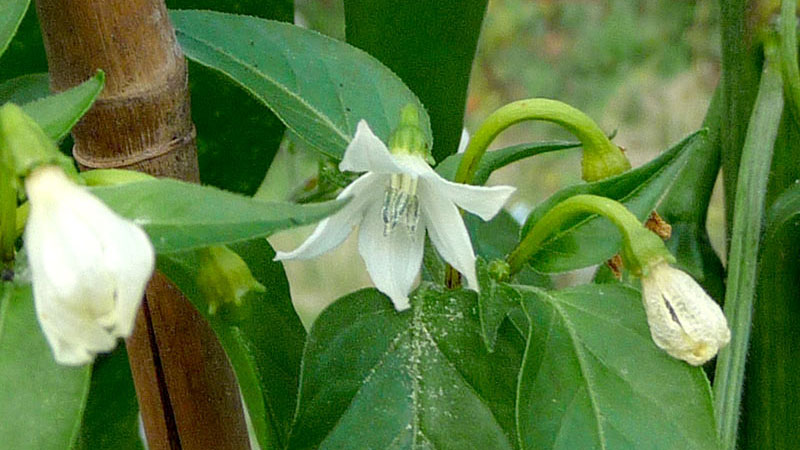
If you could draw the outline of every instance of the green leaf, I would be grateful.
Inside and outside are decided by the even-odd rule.
[[[521,297],[517,290],[504,283],[499,283],[490,276],[487,263],[481,257],[476,261],[478,281],[480,288],[478,296],[478,310],[481,328],[481,334],[487,349],[493,353],[499,329],[509,312],[521,304]]]
[[[118,449],[135,450],[144,448],[139,432],[139,409],[125,345],[119,345],[112,353],[99,355],[94,363],[91,378],[91,384],[78,439],[72,450],[114,450]]]
[[[272,261],[275,253],[263,238],[229,246],[249,265],[254,277],[268,290],[263,293],[251,291],[240,307],[225,303],[214,316],[208,314],[208,301],[202,295],[196,282],[199,268],[191,252],[159,256],[158,267],[173,281],[210,323],[232,364],[259,443],[263,449],[284,448],[294,410],[300,370],[300,360],[306,333],[292,306],[289,286],[281,263]]]
[[[404,2],[393,0],[344,0],[347,42],[371,54],[393,71],[417,94],[430,113],[434,140],[433,155],[438,162],[456,151],[462,131],[470,73],[488,0],[434,1]]]
[[[36,318],[31,287],[2,282],[0,286],[0,418],[0,440],[2,447],[10,449],[62,450],[70,447],[76,438],[89,388],[91,366],[73,367],[63,366],[56,363]]]
[[[705,143],[705,130],[691,135],[663,154],[645,165],[612,178],[596,182],[576,185],[563,189],[538,206],[529,216],[521,231],[521,236],[525,236],[536,222],[555,205],[568,198],[578,194],[590,194],[601,195],[621,202],[641,220],[645,220],[668,190],[683,167],[692,151]],[[547,273],[567,271],[596,264],[608,259],[620,250],[621,242],[621,235],[614,225],[605,219],[592,215],[584,215],[568,222],[542,244],[541,249],[530,260],[531,266],[538,271]]]
[[[146,181],[110,186],[91,188],[92,192],[118,213],[142,226],[149,235],[158,254],[194,249],[211,245],[229,243],[267,236],[280,230],[316,222],[338,210],[343,203],[339,201],[302,205],[280,202],[266,202],[213,188],[169,179],[156,179]]]
[[[428,144],[432,144],[429,119],[418,99],[393,73],[367,54],[344,43],[293,25],[250,17],[204,11],[173,11],[171,15],[179,42],[190,59],[226,74],[267,105],[286,125],[291,131],[317,150],[339,160],[355,132],[358,120],[365,119],[376,135],[385,141],[399,122],[401,109],[411,102],[419,107]]]
[[[513,410],[514,392],[523,344],[520,334],[507,323],[501,328],[494,353],[485,351],[476,310],[476,297],[473,291],[434,292],[423,286],[412,300],[412,309],[401,313],[396,312],[387,298],[374,289],[362,290],[340,299],[323,312],[314,324],[304,350],[299,403],[289,443],[289,449],[375,448],[398,449],[424,448],[433,449],[510,449],[515,447]]]
[[[9,44],[16,32],[27,10],[30,0],[8,0],[0,4],[0,56],[4,53]]]
[[[22,105],[22,109],[36,121],[51,140],[57,141],[64,137],[90,108],[102,90],[105,80],[105,74],[99,70],[93,77],[75,87],[54,95],[44,97]]]
[[[193,121],[197,130],[197,143],[201,182],[231,191],[253,195],[261,183],[281,143],[285,129],[283,123],[260,102],[230,79],[212,69],[190,61],[189,68],[189,79]],[[167,0],[167,6],[172,9],[211,9],[221,12],[243,14],[288,22],[293,22],[294,8],[292,0],[269,1],[257,0],[248,0],[232,2],[220,2],[216,0]]]
[[[16,30],[16,34],[0,58],[0,81],[32,73],[47,72],[48,68],[46,56],[36,11],[35,7],[29,7],[22,21]]]
[[[49,77],[47,73],[26,74],[0,83],[0,103],[11,102],[18,104],[24,104],[46,96],[50,94],[49,85]]]
[[[521,371],[518,392],[518,424],[523,449],[716,449],[717,445],[709,384],[702,370],[672,358],[655,346],[651,339],[639,291],[621,286],[586,285],[557,292],[549,292],[520,287],[526,313],[530,322],[530,336]]]
[[[563,141],[550,141],[546,142],[540,142],[521,144],[487,152],[481,160],[471,183],[475,185],[481,185],[485,184],[492,172],[512,163],[536,155],[561,150],[580,147],[581,142]],[[436,167],[436,171],[446,179],[453,180],[463,156],[461,153],[449,156]]]
[[[741,428],[740,449],[774,448],[794,448],[796,444],[797,419],[800,415],[800,362],[796,354],[800,344],[800,329],[797,325],[800,309],[798,294],[800,290],[800,267],[797,263],[797,256],[800,252],[800,186],[796,185],[783,193],[775,202],[768,214],[766,232],[763,240],[758,269],[757,299],[754,305],[753,325],[745,376],[744,411]]]

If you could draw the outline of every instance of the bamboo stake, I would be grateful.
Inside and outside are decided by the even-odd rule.
[[[80,83],[100,69],[107,73],[106,86],[96,104],[73,130],[75,145],[72,152],[82,168],[124,168],[196,182],[198,175],[194,129],[190,115],[186,64],[176,40],[163,0],[36,0],[47,53],[52,89],[61,91]],[[238,388],[227,358],[209,326],[176,288],[158,272],[151,281],[132,336],[126,342],[148,442],[151,449],[248,449],[249,443]]]

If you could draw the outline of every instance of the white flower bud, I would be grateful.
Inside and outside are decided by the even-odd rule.
[[[45,166],[34,171],[25,179],[25,186],[30,205],[30,211],[24,238],[31,273],[34,301],[39,322],[57,361],[62,364],[77,365],[91,362],[97,352],[111,351],[116,345],[117,337],[129,337],[147,283],[154,268],[154,250],[145,232],[131,222],[119,216],[85,189],[71,182],[60,168]]]
[[[701,365],[715,356],[719,349],[727,345],[730,339],[730,333],[725,316],[717,303],[686,273],[663,262],[651,266],[647,275],[642,278],[644,304],[652,337],[656,345],[675,358],[681,359],[695,366]]]

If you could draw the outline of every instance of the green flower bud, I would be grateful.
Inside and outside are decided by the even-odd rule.
[[[397,127],[392,133],[389,138],[388,145],[389,149],[392,154],[406,154],[422,156],[430,165],[435,163],[426,142],[424,133],[420,125],[420,118],[418,110],[414,104],[409,104],[402,108],[400,122]]]
[[[488,272],[491,278],[499,282],[503,282],[508,280],[510,276],[511,272],[511,268],[509,264],[505,261],[501,260],[494,260],[488,263]]]
[[[71,159],[59,152],[55,144],[44,132],[34,120],[30,117],[18,105],[7,103],[0,108],[0,164],[5,165],[17,178],[23,178],[38,166],[47,165],[56,165],[60,167],[76,182],[77,174]]]
[[[209,313],[213,315],[223,303],[233,303],[238,306],[249,292],[265,292],[266,288],[254,278],[249,268],[239,255],[225,246],[219,245],[199,250],[198,254],[201,266],[197,276],[197,282],[201,293],[208,303]]]
[[[590,182],[597,181],[623,173],[631,168],[630,162],[619,147],[606,140],[604,145],[600,145],[588,151],[584,146],[582,165],[582,178],[586,181]]]

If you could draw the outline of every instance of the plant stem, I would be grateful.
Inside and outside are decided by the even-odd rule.
[[[776,45],[770,41],[765,45],[765,64],[753,112],[748,127],[742,154],[736,189],[733,216],[731,246],[729,255],[728,278],[724,310],[731,328],[732,339],[728,347],[720,351],[716,367],[714,389],[715,413],[723,450],[735,450],[744,372],[752,317],[759,243],[764,211],[764,204],[774,144],[778,132],[783,106],[783,89]]]
[[[190,113],[186,63],[178,45],[163,0],[35,0],[47,54],[52,89],[59,91],[72,87],[102,69],[107,73],[105,88],[92,108],[73,130],[73,154],[82,168],[124,168],[191,181],[199,179],[193,126]],[[150,448],[182,448],[249,449],[249,442],[237,384],[226,355],[210,327],[186,298],[161,273],[156,272],[148,287],[132,336],[127,341],[127,348],[145,430]]]
[[[575,135],[582,143],[584,148],[583,171],[585,181],[593,181],[615,175],[630,168],[630,164],[619,148],[612,143],[593,120],[582,112],[564,103],[550,99],[534,98],[514,102],[502,107],[490,115],[481,125],[470,141],[458,168],[454,181],[458,183],[470,183],[482,157],[491,143],[500,132],[517,123],[528,120],[540,120],[552,122],[562,126]]]
[[[579,214],[592,213],[604,216],[617,226],[623,235],[624,247],[623,255],[627,257],[626,265],[639,272],[646,265],[654,259],[671,259],[662,241],[640,223],[639,219],[622,204],[614,200],[604,197],[584,194],[571,197],[550,209],[533,227],[514,250],[508,255],[507,262],[510,267],[510,275],[515,274],[520,271],[526,262],[539,251],[542,243],[555,232],[568,220]]]
[[[798,67],[797,18],[796,14],[797,6],[797,0],[782,0],[781,5],[781,9],[779,33],[780,57],[781,67],[785,88],[786,95],[793,110],[796,123],[800,125],[800,70]]]
[[[745,139],[747,124],[751,114],[758,87],[760,70],[759,53],[755,36],[756,24],[761,23],[758,4],[765,2],[750,0],[719,0],[721,22],[722,82],[723,89],[722,98],[724,102],[721,127],[724,132],[721,137],[722,149],[721,158],[725,197],[726,227],[726,236],[731,236],[732,212],[742,147]]]
[[[5,169],[0,162],[0,261],[4,267],[13,263],[15,253],[16,227],[16,223],[17,195],[15,185],[16,177],[12,175],[12,171]]]

